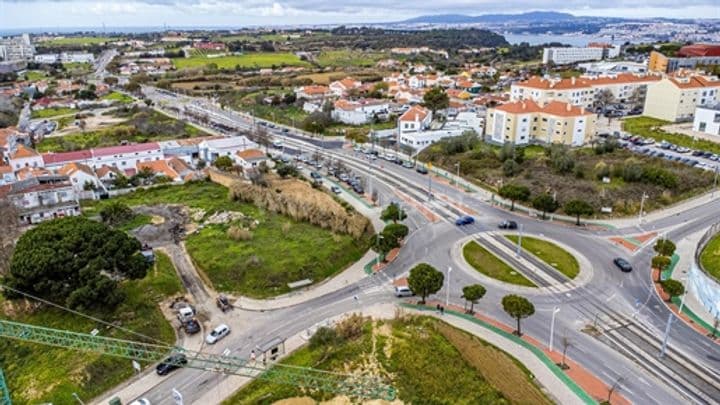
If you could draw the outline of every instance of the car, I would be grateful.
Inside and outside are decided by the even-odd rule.
[[[331,186],[331,191],[336,194],[340,194],[341,192],[341,188],[337,186]]]
[[[359,184],[355,184],[353,187],[353,189],[356,193],[361,195],[364,194],[364,190],[362,186]]]
[[[462,216],[457,219],[456,218],[455,224],[458,226],[462,226],[471,224],[475,222],[474,218],[471,216]]]
[[[403,161],[402,164],[403,167],[406,168],[413,168],[415,166],[413,162],[411,161]]]
[[[395,296],[399,298],[402,297],[406,297],[413,296],[414,294],[411,289],[407,286],[396,286],[395,289],[395,293],[394,291]]]
[[[287,128],[283,128],[282,131],[284,133],[288,133],[289,131],[289,129]]]
[[[222,324],[214,328],[206,338],[206,344],[214,344],[226,336],[230,333],[230,327],[224,324]]]
[[[321,174],[317,172],[313,171],[310,174],[310,176],[314,179],[318,179],[322,178]]]
[[[679,153],[686,153],[690,151],[690,149],[686,147],[678,147],[676,151]]]
[[[146,398],[139,398],[128,404],[131,405],[151,405],[151,402]]]
[[[703,151],[695,150],[691,152],[692,156],[698,157],[703,155]]]
[[[708,152],[703,152],[703,155],[701,155],[705,158],[710,158],[713,154],[714,153]]]
[[[280,140],[274,140],[272,143],[275,148],[281,148],[283,144],[284,143]]]
[[[632,267],[630,263],[626,260],[622,258],[618,257],[614,259],[613,258],[613,263],[622,271],[627,273],[632,271]]]
[[[510,230],[517,229],[518,225],[517,224],[515,221],[507,220],[503,220],[498,226],[498,228],[503,229],[508,229]]]
[[[428,174],[428,170],[423,165],[419,165],[416,167],[416,171],[421,174],[424,174],[422,175]]]
[[[172,371],[183,366],[185,364],[187,364],[187,359],[185,355],[180,353],[177,353],[170,356],[164,360],[156,366],[156,373],[159,375],[166,375]]]
[[[191,319],[183,324],[183,328],[185,332],[189,335],[191,335],[199,332],[201,328],[199,322],[195,319]]]

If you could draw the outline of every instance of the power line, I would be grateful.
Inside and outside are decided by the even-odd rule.
[[[160,340],[131,330],[111,323],[95,317],[80,312],[52,302],[25,292],[16,289],[0,283],[0,288],[22,295],[26,297],[74,314],[122,331],[130,334],[171,348],[167,343]]]

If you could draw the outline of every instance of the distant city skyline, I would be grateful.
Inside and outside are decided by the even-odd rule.
[[[391,2],[376,0],[351,0],[339,1],[317,0],[236,0],[110,0],[102,1],[80,0],[0,0],[0,27],[5,29],[42,28],[49,30],[71,27],[101,28],[104,24],[111,27],[157,27],[166,24],[171,27],[212,26],[236,27],[266,25],[325,24],[387,22],[398,21],[422,15],[445,14],[457,14],[476,15],[494,13],[510,14],[537,10],[566,12],[581,16],[597,16],[647,18],[655,17],[678,18],[720,18],[720,8],[715,0],[687,0],[682,2],[665,0],[609,0],[601,2],[582,0],[523,0],[508,2],[477,0],[436,0],[432,2]]]

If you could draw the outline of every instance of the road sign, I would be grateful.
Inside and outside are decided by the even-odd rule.
[[[172,397],[175,402],[176,405],[183,405],[183,399],[182,395],[177,389],[173,388],[171,392],[172,393]]]
[[[135,370],[139,373],[141,370],[141,365],[136,360],[132,360],[132,365]]]

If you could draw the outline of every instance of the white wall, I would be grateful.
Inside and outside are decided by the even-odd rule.
[[[693,124],[693,131],[702,132],[707,134],[720,136],[720,109],[700,108],[696,108]]]

